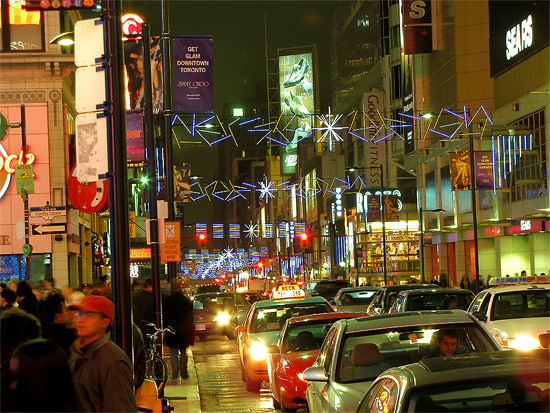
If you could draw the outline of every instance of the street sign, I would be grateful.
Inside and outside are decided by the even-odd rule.
[[[137,235],[136,229],[136,225],[135,218],[136,220],[136,215],[135,211],[129,211],[129,234],[130,238],[135,238]]]
[[[61,224],[37,225],[32,225],[32,235],[42,235],[65,234],[67,231],[67,227],[65,223]]]
[[[24,244],[22,247],[23,254],[24,258],[26,258],[30,256],[32,252],[32,245],[28,244]]]
[[[30,218],[42,218],[45,220],[51,220],[55,217],[60,216],[66,216],[66,206],[47,206],[41,207],[30,207]]]
[[[34,194],[34,180],[33,165],[16,165],[15,168],[16,186],[18,195],[24,192],[27,194]]]
[[[172,222],[164,221],[164,225],[163,232],[165,236],[165,243],[161,245],[161,263],[172,262],[181,262],[180,227],[180,222],[176,221]]]

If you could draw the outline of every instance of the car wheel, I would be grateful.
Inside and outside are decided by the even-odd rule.
[[[272,396],[272,400],[273,406],[275,409],[281,409],[281,406],[279,402]]]
[[[245,363],[244,371],[245,369],[245,380],[246,390],[250,392],[257,392],[261,389],[261,383],[262,382],[251,379],[248,375],[248,370]]]

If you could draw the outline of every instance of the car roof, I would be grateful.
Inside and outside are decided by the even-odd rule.
[[[343,293],[347,292],[362,291],[375,291],[379,290],[379,287],[373,286],[365,286],[363,287],[346,287],[339,290],[339,292]]]
[[[420,289],[429,289],[438,288],[440,287],[434,284],[399,284],[397,285],[393,285],[380,287],[380,289],[384,289],[392,291],[395,290],[399,290]]]
[[[286,299],[266,300],[260,301],[255,303],[257,309],[258,308],[269,307],[273,306],[290,304],[299,303],[329,303],[325,299],[321,297],[316,296],[314,297],[292,298]]]
[[[469,290],[464,289],[442,288],[431,288],[429,289],[418,289],[402,291],[401,294],[413,295],[418,294],[424,294],[428,293],[435,294],[467,294],[469,295],[474,294]]]
[[[224,296],[226,297],[234,295],[239,293],[231,292],[208,292],[206,293],[202,293],[195,295],[195,298],[200,297],[219,296]]]
[[[349,286],[349,281],[345,280],[333,279],[324,279],[318,281],[318,284],[335,283],[348,284]]]
[[[373,330],[390,327],[402,327],[418,325],[466,323],[471,323],[475,322],[473,316],[461,310],[436,310],[432,311],[416,311],[397,313],[391,313],[357,318],[347,321],[346,333],[350,333],[368,330]]]
[[[505,292],[522,291],[528,290],[530,291],[534,291],[543,289],[546,290],[550,289],[550,284],[518,284],[516,285],[499,285],[487,288],[487,289],[483,291],[487,291],[494,293],[492,294]]]
[[[548,374],[549,355],[548,351],[543,349],[530,352],[510,351],[501,351],[444,357],[436,357],[427,359],[405,366],[393,368],[382,375],[403,375],[409,378],[416,387],[434,385],[447,382],[477,379],[500,378],[509,375],[517,375],[519,365],[522,374],[529,374],[529,372],[540,372]]]
[[[289,324],[307,323],[308,322],[322,320],[329,320],[334,319],[336,320],[346,318],[355,318],[367,313],[347,312],[331,312],[329,313],[322,313],[295,317],[291,317],[288,321]]]

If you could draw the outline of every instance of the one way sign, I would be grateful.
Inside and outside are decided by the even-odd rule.
[[[33,225],[32,228],[32,234],[35,235],[44,235],[63,234],[67,232],[66,224],[64,223],[62,224],[40,225]]]

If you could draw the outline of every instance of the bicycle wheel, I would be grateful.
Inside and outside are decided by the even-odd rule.
[[[155,356],[152,361],[152,377],[155,381],[159,390],[160,395],[166,384],[168,377],[168,371],[166,363],[161,357]]]

